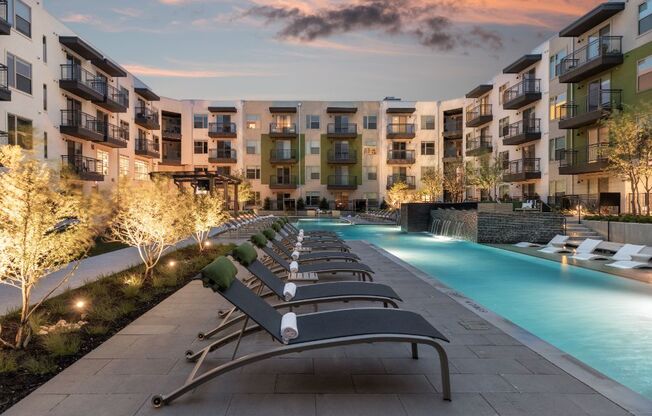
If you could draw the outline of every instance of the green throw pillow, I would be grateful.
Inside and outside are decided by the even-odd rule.
[[[272,240],[275,238],[276,234],[276,233],[273,229],[269,228],[267,229],[266,229],[262,232],[263,234],[267,239],[268,240]]]
[[[223,291],[229,288],[232,283],[236,278],[237,273],[237,269],[230,260],[223,256],[216,259],[201,270],[202,279],[201,279],[205,287],[210,287],[215,291]]]
[[[278,222],[274,222],[271,227],[272,227],[274,231],[278,232],[280,231],[282,227],[280,223]]]
[[[257,233],[251,237],[251,240],[254,245],[261,248],[266,246],[267,244],[267,239],[264,234],[260,233]]]
[[[232,253],[233,257],[244,266],[248,266],[252,264],[256,260],[257,256],[256,250],[250,243],[244,243],[234,249]]]

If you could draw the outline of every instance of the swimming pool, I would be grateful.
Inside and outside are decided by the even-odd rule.
[[[377,245],[486,307],[633,390],[652,399],[652,285],[593,271],[464,241],[440,239],[425,233],[402,233],[398,227],[361,225],[353,226],[330,220],[300,220],[301,229],[333,229],[346,240],[365,240]]]

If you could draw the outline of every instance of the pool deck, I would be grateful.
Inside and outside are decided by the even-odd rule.
[[[206,342],[196,341],[195,334],[217,324],[216,311],[228,305],[220,296],[194,282],[187,285],[6,412],[5,416],[72,415],[263,415],[267,416],[352,415],[462,415],[467,416],[500,415],[559,416],[652,414],[652,403],[564,355],[557,350],[382,250],[365,242],[351,241],[351,246],[376,272],[376,282],[390,284],[404,300],[401,308],[419,312],[452,340],[445,347],[450,359],[453,402],[442,401],[439,367],[434,350],[422,346],[419,360],[411,360],[409,345],[384,344],[349,346],[310,351],[272,359],[242,368],[217,378],[161,409],[154,409],[149,401],[153,394],[166,393],[181,385],[193,367],[182,357],[186,349],[199,349]],[[240,348],[241,354],[274,346],[268,334],[245,337]],[[220,363],[231,357],[232,348],[213,352],[207,363]],[[611,399],[595,390],[606,390]],[[297,312],[312,312],[312,307]]]

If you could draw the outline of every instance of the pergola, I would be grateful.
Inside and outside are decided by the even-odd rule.
[[[216,172],[202,171],[175,171],[171,172],[152,172],[153,175],[170,177],[178,187],[182,187],[186,184],[190,185],[196,193],[199,183],[208,183],[208,192],[213,193],[223,189],[225,203],[227,207],[230,205],[229,186],[233,186],[234,211],[237,213],[239,210],[238,195],[238,188],[242,181],[236,177]]]

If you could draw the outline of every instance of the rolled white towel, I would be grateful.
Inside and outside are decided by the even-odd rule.
[[[290,272],[295,273],[297,273],[299,269],[299,266],[297,262],[296,261],[292,261],[290,264],[289,269],[290,267]]]
[[[297,285],[293,283],[286,283],[283,290],[284,297],[285,301],[291,301],[294,297],[296,294]]]
[[[300,236],[297,236],[297,241],[299,242],[303,242],[304,238],[302,235],[298,235]]]
[[[304,235],[304,230],[302,229],[299,230],[299,235]]]
[[[300,255],[299,251],[296,250],[292,252],[291,256],[294,261],[298,260]]]
[[[296,314],[292,312],[288,312],[283,315],[281,322],[280,334],[284,344],[288,344],[290,340],[297,338],[299,334],[297,322],[297,318]]]
[[[296,250],[297,249],[301,249],[302,245],[301,242],[297,242],[295,245]]]

